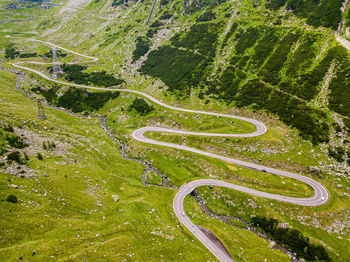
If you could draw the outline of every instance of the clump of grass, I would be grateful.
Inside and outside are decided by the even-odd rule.
[[[17,203],[18,201],[17,197],[15,195],[11,194],[7,196],[6,201],[12,203]]]

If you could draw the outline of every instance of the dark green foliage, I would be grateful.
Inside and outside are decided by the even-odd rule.
[[[14,131],[13,127],[11,126],[13,125],[8,124],[7,125],[3,127],[3,131],[4,130],[8,132],[13,133]]]
[[[238,25],[235,21],[235,23],[233,23],[230,29],[226,35],[224,40],[222,46],[223,47],[227,45],[227,42],[231,36],[235,33],[238,27]]]
[[[20,152],[16,151],[14,151],[7,155],[7,160],[10,162],[14,161],[21,165],[23,164],[23,163]]]
[[[342,132],[342,129],[339,124],[335,123],[333,123],[333,125],[335,132],[340,133],[338,132]]]
[[[266,59],[270,54],[273,50],[275,45],[278,40],[277,36],[275,34],[275,30],[272,28],[268,28],[265,32],[265,36],[259,41],[255,48],[254,47],[255,52],[253,55],[251,60],[254,65],[258,68],[263,64]]]
[[[241,55],[243,54],[245,50],[251,47],[255,44],[259,37],[261,28],[249,28],[245,31],[241,31],[236,34],[235,39],[236,40],[238,40],[235,47],[236,54]]]
[[[110,92],[112,91],[94,93],[81,89],[70,87],[62,96],[58,97],[57,93],[59,89],[58,87],[54,87],[50,89],[46,90],[37,87],[31,90],[42,95],[46,98],[46,100],[54,105],[62,107],[71,110],[76,113],[83,112],[90,112],[100,109],[109,99],[113,99],[118,97],[120,93],[118,92]],[[51,150],[50,146],[47,147]]]
[[[211,21],[216,19],[216,14],[210,10],[205,12],[197,18],[197,22],[202,22]]]
[[[25,143],[22,138],[14,134],[7,134],[6,137],[6,139],[9,145],[14,148],[21,149],[22,149],[28,146],[29,145]]]
[[[278,228],[279,221],[277,219],[267,218],[259,216],[256,216],[251,219],[252,224],[260,229],[266,233],[271,237],[277,242],[285,245],[290,248],[292,252],[296,253],[298,258],[303,258],[309,261],[319,260],[324,261],[332,261],[328,254],[325,248],[321,245],[315,245],[311,243],[309,238],[304,236],[301,232],[295,229],[289,228]]]
[[[329,90],[331,90],[329,97],[329,107],[336,112],[345,116],[350,117],[350,61],[350,57],[346,49],[341,46],[338,46],[333,48],[329,51],[329,55],[336,59],[339,64],[340,64],[337,69],[336,76],[332,80],[329,86]]]
[[[6,46],[5,51],[5,58],[8,59],[14,59],[20,55],[20,53],[16,48],[14,44],[14,43],[11,42],[11,43]]]
[[[169,0],[161,0],[160,2],[160,6],[164,6],[168,4],[169,2]]]
[[[219,33],[222,29],[223,24],[219,23],[202,23],[193,25],[187,33],[181,38],[181,33],[178,34],[171,39],[172,43],[175,47],[179,47],[186,48],[194,50],[198,50],[200,54],[210,56],[215,54],[216,48],[217,38]]]
[[[314,42],[316,41],[318,36],[317,36],[313,34],[308,34],[304,35],[300,40],[299,38],[300,44],[293,54],[293,56],[289,64],[288,63],[287,75],[294,77],[300,72],[298,71],[302,71],[307,68],[312,64],[312,60],[315,56],[315,47],[313,47]]]
[[[125,4],[128,4],[128,0],[115,0],[112,2],[112,6],[117,6]]]
[[[226,2],[226,0],[206,0],[192,1],[190,4],[188,0],[186,1],[184,1],[184,5],[185,13],[190,14],[192,14],[196,12],[205,7],[206,7],[209,9],[213,8],[218,5],[222,3]]]
[[[278,47],[275,51],[273,55],[269,58],[265,65],[263,69],[259,74],[263,79],[264,81],[269,82],[276,85],[280,81],[279,74],[280,71],[282,67],[286,60],[292,46],[298,39],[299,38],[299,34],[291,32],[289,32],[279,43]]]
[[[82,72],[86,69],[87,69],[87,66],[80,65],[76,64],[72,65],[65,64],[61,66],[62,69],[66,75],[66,79],[69,81],[76,82],[74,83],[81,84],[88,84],[89,79],[89,75],[90,74]]]
[[[158,77],[168,86],[170,91],[174,92],[178,92],[180,96],[188,96],[192,86],[199,86],[200,82],[205,78],[205,69],[211,64],[216,51],[216,43],[218,34],[222,28],[222,23],[202,23],[193,25],[188,32],[183,35],[180,33],[174,36],[171,40],[172,46],[184,48],[192,50],[188,51],[167,46],[163,46],[158,49],[151,52],[139,71],[145,74],[148,74],[154,77]],[[194,50],[198,50],[199,54],[195,53]]]
[[[319,0],[315,1],[297,0],[287,0],[287,8],[292,9],[294,14],[300,17],[307,18],[307,23],[314,26],[319,26],[330,27],[334,29],[337,29],[342,16],[340,8],[341,8],[343,0]]]
[[[56,146],[54,142],[50,143],[52,142],[48,141],[47,142],[43,142],[43,149],[46,150],[53,150]]]
[[[266,7],[273,10],[277,10],[281,7],[284,6],[287,1],[288,0],[270,0],[266,2]]]
[[[25,151],[23,154],[24,155],[24,159],[25,161],[29,161],[29,158],[27,154],[26,153]]]
[[[81,65],[69,65],[65,64],[61,66],[63,71],[64,71],[67,80],[70,81],[74,82],[78,84],[92,84],[100,86],[108,87],[112,86],[119,85],[125,81],[121,79],[117,79],[112,75],[111,75],[104,71],[88,73],[82,72],[88,67]]]
[[[28,146],[29,145],[24,142],[23,138],[16,135],[13,128],[10,124],[8,124],[0,128],[0,156],[8,152],[9,151],[9,147],[20,149],[24,148]]]
[[[42,157],[41,153],[38,152],[37,155],[38,160],[43,160],[43,155]]]
[[[89,112],[100,109],[109,99],[114,99],[119,96],[119,92],[109,92],[111,91],[95,93],[88,92],[84,90],[71,87],[60,97],[58,98],[57,105],[71,110],[76,113],[83,112]]]
[[[349,6],[344,14],[345,22],[345,26],[348,27],[350,26],[350,9]]]
[[[163,24],[161,21],[157,20],[153,22],[150,26],[152,28],[156,28],[164,25]]]
[[[170,19],[173,15],[174,14],[167,12],[169,11],[165,11],[164,13],[160,18],[161,20],[165,20]]]
[[[239,81],[236,76],[235,72],[235,68],[232,66],[228,66],[223,73],[221,78],[220,81],[220,87],[219,89],[220,97],[225,99],[232,100],[236,94],[239,86]]]
[[[46,100],[51,103],[55,103],[58,97],[57,95],[58,87],[54,87],[46,90],[47,89],[42,89],[40,88],[42,87],[38,86],[34,88],[33,87],[32,91],[40,94],[45,97]]]
[[[169,87],[170,91],[179,90],[189,92],[189,86],[192,82],[194,85],[199,83],[201,79],[197,75],[194,79],[193,73],[194,74],[197,67],[199,72],[201,72],[202,67],[205,58],[199,55],[192,52],[182,50],[170,47],[171,46],[163,46],[156,50],[149,53],[148,59],[144,63],[140,69],[141,72],[147,74],[151,75],[154,77],[158,77]]]
[[[328,152],[329,156],[330,156],[336,160],[336,161],[341,163],[345,161],[344,160],[341,153],[339,151],[335,150],[331,149],[333,148],[328,148]],[[342,153],[344,153],[343,151]]]
[[[17,203],[18,201],[17,197],[15,195],[11,194],[7,196],[6,201],[12,203]]]
[[[310,72],[305,74],[301,74],[298,80],[297,84],[297,88],[294,88],[294,90],[290,90],[291,92],[292,93],[297,95],[297,96],[309,101],[314,98],[317,94],[320,88],[320,84],[323,79],[328,71],[334,57],[334,52],[330,49],[325,58]]]
[[[132,111],[130,110],[134,109],[139,113],[142,115],[145,115],[149,113],[153,110],[153,106],[151,106],[142,98],[138,98],[134,99],[133,103],[128,107],[128,111]]]
[[[102,71],[98,72],[94,72],[90,73],[88,81],[93,84],[98,86],[102,86],[107,87],[116,86],[121,84],[124,83],[124,80],[115,78],[114,76],[109,74],[105,71]]]
[[[237,105],[241,107],[243,106],[252,105],[257,109],[266,109],[273,113],[277,114],[283,122],[296,128],[300,131],[300,135],[305,139],[309,140],[316,144],[320,142],[328,141],[329,129],[323,112],[319,110],[311,108],[304,102],[284,93],[276,91],[266,86],[258,80],[248,81],[248,83],[242,87],[240,93],[235,98]]]
[[[251,219],[251,221],[255,227],[256,226],[264,230],[265,232],[269,233],[273,233],[276,231],[279,221],[276,219],[257,216],[256,216]]]
[[[39,55],[35,52],[33,53],[23,53],[19,54],[19,57],[22,58],[39,57],[37,56]]]
[[[350,129],[350,119],[348,118],[344,118],[343,121],[345,126],[349,131]]]
[[[151,43],[149,39],[140,36],[140,37],[137,38],[136,47],[133,53],[133,62],[134,62],[144,55],[149,51]]]

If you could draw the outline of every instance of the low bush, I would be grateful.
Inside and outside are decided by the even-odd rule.
[[[23,164],[23,163],[20,152],[16,151],[14,151],[7,155],[7,160],[10,162],[14,161],[21,165]]]
[[[20,55],[20,53],[16,48],[14,44],[14,43],[11,42],[11,43],[6,46],[5,51],[5,58],[8,59],[14,59]]]
[[[138,36],[136,43],[136,47],[133,53],[133,62],[137,61],[137,60],[148,52],[150,48],[151,42],[146,38],[140,36],[139,38]]]
[[[256,216],[251,219],[252,224],[260,229],[277,242],[286,246],[291,249],[292,252],[296,253],[298,258],[303,258],[310,261],[318,260],[330,262],[331,260],[325,248],[321,245],[316,245],[311,243],[309,238],[303,235],[303,233],[295,229],[289,228],[278,228],[279,221],[276,219],[263,217],[259,216]]]
[[[14,134],[7,134],[6,137],[6,139],[8,143],[10,146],[18,149],[22,149],[28,146],[28,144],[24,142],[22,138]]]
[[[129,106],[128,111],[130,111],[134,109],[139,113],[142,115],[145,115],[149,113],[153,110],[153,106],[151,106],[142,98],[137,98],[135,99],[134,99],[133,103]]]
[[[92,112],[93,110],[97,110],[103,107],[104,104],[110,99],[114,99],[118,97],[120,93],[118,92],[111,92],[111,91],[95,93],[89,92],[85,90],[71,87],[64,94],[58,98],[57,105],[71,110],[76,113],[83,112]]]
[[[43,160],[43,158],[42,154],[38,152],[37,155],[38,160]]]
[[[92,84],[100,86],[109,87],[118,85],[122,84],[125,80],[115,78],[113,75],[109,74],[105,71],[103,71],[88,73],[82,72],[88,68],[86,66],[78,65],[69,65],[65,64],[61,66],[67,80],[70,81],[74,82],[78,84],[83,84],[87,85]]]
[[[17,203],[18,201],[17,197],[15,195],[11,194],[7,196],[6,201],[12,203]]]

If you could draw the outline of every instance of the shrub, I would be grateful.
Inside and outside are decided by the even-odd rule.
[[[87,67],[82,65],[69,65],[65,64],[61,66],[66,76],[65,78],[69,81],[76,82],[74,83],[81,84],[94,84],[100,86],[108,87],[122,84],[125,80],[115,78],[113,75],[109,74],[105,71],[103,71],[88,73],[82,72],[87,69]]]
[[[12,203],[17,203],[18,201],[17,197],[14,195],[11,194],[7,196],[6,201]]]
[[[128,111],[132,111],[130,110],[134,109],[139,113],[143,115],[145,115],[149,113],[153,110],[153,106],[151,106],[142,98],[136,98],[130,106],[129,105]]]
[[[263,217],[259,216],[256,216],[251,219],[252,224],[262,230],[279,243],[288,246],[291,250],[293,252],[297,254],[297,257],[301,257],[311,261],[315,260],[328,261],[332,261],[328,254],[324,247],[320,245],[315,245],[311,243],[309,238],[303,235],[303,233],[295,229],[289,228],[278,228],[279,221],[276,219]]]
[[[202,22],[211,21],[216,19],[216,14],[214,13],[210,10],[205,12],[197,18],[197,22]]]
[[[41,153],[38,152],[37,154],[37,158],[40,160],[43,160],[43,155],[42,157]]]
[[[20,149],[24,148],[28,146],[28,144],[27,144],[18,136],[14,134],[9,134],[6,136],[6,140],[7,140],[9,145],[12,147]]]
[[[344,162],[342,155],[341,153],[340,155],[340,153],[336,151],[331,148],[328,148],[328,154],[338,162]]]
[[[137,61],[137,60],[148,52],[150,48],[151,42],[146,38],[140,36],[140,37],[137,38],[136,47],[133,53],[133,57],[132,58],[133,62]]]
[[[7,126],[3,127],[4,130],[8,132],[14,132],[14,131],[13,127],[9,124]]]
[[[10,44],[6,46],[5,51],[5,58],[8,59],[14,59],[18,56],[19,56],[20,53],[16,48],[14,44],[14,43],[11,42]]]
[[[23,53],[19,54],[20,59],[21,58],[25,58],[36,57],[38,56],[38,54],[34,52],[35,53]]]
[[[118,97],[120,93],[118,92],[109,92],[111,91],[94,93],[84,90],[71,87],[60,97],[58,98],[57,105],[71,110],[76,113],[82,112],[84,111],[89,112],[100,109],[109,99],[114,99]]]
[[[8,153],[7,160],[10,161],[14,161],[18,163],[19,164],[23,164],[21,157],[21,156],[20,152],[16,151],[13,152],[12,151],[9,155]]]

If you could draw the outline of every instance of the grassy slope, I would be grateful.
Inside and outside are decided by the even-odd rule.
[[[113,142],[109,149],[114,155],[107,160],[111,163],[119,162],[120,176],[117,181],[108,182],[102,210],[95,215],[85,215],[83,208],[93,209],[87,203],[96,204],[96,200],[74,190],[81,187],[81,180],[65,182],[61,173],[79,176],[70,170],[74,166],[58,167],[47,159],[49,172],[37,161],[32,163],[33,167],[52,173],[55,178],[52,183],[57,183],[55,187],[67,190],[72,195],[70,205],[78,205],[73,211],[66,207],[61,210],[61,220],[52,219],[51,234],[42,232],[40,226],[34,227],[20,245],[8,244],[13,246],[0,250],[5,255],[10,254],[14,258],[23,255],[30,256],[33,249],[44,256],[61,254],[64,259],[74,254],[94,258],[93,246],[87,247],[90,242],[99,243],[95,257],[99,256],[122,257],[133,253],[140,258],[151,258],[154,252],[162,252],[164,258],[171,260],[180,252],[184,256],[193,248],[191,255],[200,256],[208,252],[195,241],[192,245],[192,238],[174,228],[175,220],[170,214],[172,197],[167,190],[155,188],[147,189],[141,185],[141,167],[134,174],[135,165],[122,160],[115,150]],[[138,75],[125,61],[131,58],[135,37],[146,29],[142,21],[147,18],[149,3],[133,9],[127,16],[123,17],[128,10],[108,10],[107,2],[100,2],[76,13],[58,30],[46,36],[55,42],[87,54],[94,54],[102,58],[94,68],[120,72],[127,78],[127,87],[144,90],[170,103],[177,104],[175,97],[171,95],[165,96],[162,89],[158,89],[159,82]],[[246,170],[228,167],[222,163],[177,151],[130,142],[131,152],[149,159],[169,177],[172,183],[178,185],[195,178],[211,175],[244,184],[250,185],[255,182],[250,178],[256,174],[246,174]],[[287,206],[275,203],[274,207],[269,207],[269,201],[255,199],[264,209],[264,215],[276,216],[316,239],[322,241],[338,255],[338,261],[347,257],[346,240],[338,239],[339,234],[328,234],[312,225],[310,219],[302,226],[297,215],[307,213],[311,216],[316,213],[324,228],[333,224],[328,214],[341,220],[346,219],[348,201],[340,196],[346,190],[336,188],[337,182],[346,185],[346,181],[327,176],[322,181],[331,189],[332,203],[318,210]],[[283,162],[282,166],[290,170],[304,170],[308,166],[315,165],[315,159],[301,157],[313,150],[311,145],[297,137],[294,131],[291,136],[293,143],[292,150],[286,153],[268,154],[261,153],[261,148],[282,144],[290,146],[288,137],[291,130],[276,120],[270,120],[262,114],[253,114],[268,123],[268,127],[281,126],[273,129],[262,140],[258,153],[238,152],[243,158],[255,161],[260,158],[267,164],[274,164]],[[140,117],[132,113],[120,113],[121,106],[127,107],[134,97],[130,95],[123,95],[119,100],[109,102],[100,113],[109,113],[110,125],[118,136],[127,141],[131,130],[139,126],[160,122],[166,125],[178,122],[191,129],[197,126],[193,122],[187,123],[172,113],[171,119],[165,119],[165,114],[157,111],[151,116]],[[247,217],[254,212],[244,200],[247,196],[232,192],[219,193],[224,203],[226,198],[240,199],[236,205],[219,204],[217,199],[213,203],[207,195],[211,210]],[[86,147],[75,149],[77,154],[87,159],[85,164],[95,168],[97,172],[83,171],[94,179],[107,179],[115,168],[105,164],[105,159],[95,160],[101,157],[99,152],[95,152],[95,158],[86,152]],[[233,253],[237,254],[235,248],[239,248],[222,230],[229,230],[226,226],[202,216],[199,223],[209,228],[223,238],[226,246],[234,246]],[[227,111],[226,105],[215,101],[205,104],[194,95],[180,103],[188,107],[222,111]],[[248,241],[253,248],[242,251],[243,260],[249,257],[257,260],[254,249],[263,247],[263,253],[270,257],[278,257],[280,253],[269,251],[262,240]],[[279,186],[280,180],[270,179],[266,176],[262,178],[260,183],[270,183],[276,192],[288,189],[287,194],[296,194],[304,189],[299,184],[296,192],[291,181],[285,186]],[[171,225],[171,233],[176,232],[177,245],[151,234],[151,229],[161,227],[162,232],[167,232],[166,225]],[[48,223],[43,214],[51,208],[57,213],[58,201],[53,204],[41,204],[40,211],[28,210],[28,218],[34,212],[41,212],[41,221],[32,221],[33,225]],[[33,187],[31,180],[18,180],[8,176],[3,181],[3,198],[14,190],[7,187],[5,183],[8,177],[18,186],[20,182]],[[95,134],[100,132],[101,137],[95,138],[96,146],[101,140],[110,143],[96,122],[90,133]],[[101,16],[114,13],[120,14],[118,19],[105,21],[88,14],[92,12]],[[229,141],[235,145],[244,146],[255,143],[256,139],[244,141]],[[62,18],[46,19],[51,22],[46,28],[59,25],[64,18],[62,14]],[[16,232],[12,232],[13,242],[20,240],[23,228],[19,227]],[[153,207],[159,212],[159,221],[153,221],[153,215],[148,213]],[[152,237],[161,242],[160,249],[152,250]],[[180,16],[176,23],[183,26],[192,20]],[[116,204],[109,197],[116,192],[122,200]],[[316,148],[319,161],[327,161],[325,155]],[[32,197],[36,202],[43,199],[24,192],[22,198]],[[39,176],[41,184],[48,188],[49,179]],[[118,33],[114,40],[106,45],[100,45],[104,40],[114,38],[113,33]],[[87,234],[91,239],[79,240],[75,235]],[[71,217],[77,213],[84,226]],[[61,243],[54,238],[62,239],[69,235],[69,241]],[[186,143],[196,145],[197,141],[190,137]],[[53,249],[58,244],[67,251],[57,251]],[[21,218],[12,217],[12,223],[21,223]],[[87,121],[83,128],[90,129],[92,120]],[[250,111],[240,110],[239,114],[251,115]],[[80,119],[72,127],[82,128]],[[242,236],[254,237],[245,232],[241,232]],[[8,203],[2,202],[7,206],[3,209],[10,211]],[[49,245],[45,242],[39,239],[50,239]],[[83,197],[87,200],[84,204],[79,200]],[[130,226],[122,224],[133,220]],[[128,24],[132,25],[131,29],[125,30]],[[11,30],[21,28],[11,25]],[[75,118],[64,114],[63,118]],[[98,150],[106,150],[106,144]],[[103,247],[101,236],[105,236]],[[59,193],[54,191],[53,195],[57,197]],[[96,232],[100,233],[100,237],[95,237]],[[185,248],[182,243],[190,243]],[[217,145],[215,141],[207,144]],[[241,180],[240,175],[248,178]],[[63,114],[50,111],[51,114]],[[292,167],[296,161],[298,167]],[[91,32],[96,36],[90,38]],[[155,260],[161,256],[157,253]],[[141,235],[142,239],[134,240]],[[253,185],[260,188],[259,183]],[[44,30],[43,25],[38,31]],[[33,104],[31,110],[36,110]],[[159,199],[156,204],[153,199]],[[116,205],[122,205],[119,210]],[[257,182],[261,179],[254,177]],[[1,37],[1,41],[8,41]],[[103,216],[107,217],[103,223]],[[108,25],[112,28],[107,31]],[[125,211],[117,213],[121,209]]]
[[[180,259],[189,256],[195,261],[212,258],[204,248],[196,242],[192,242],[189,236],[181,232],[171,214],[172,190],[155,187],[146,187],[141,184],[142,167],[124,159],[120,156],[117,143],[109,139],[96,119],[82,119],[54,109],[45,108],[48,119],[44,121],[38,120],[36,116],[37,110],[36,103],[28,100],[22,94],[14,89],[15,76],[0,70],[1,88],[1,120],[10,122],[14,125],[21,123],[25,120],[30,123],[37,123],[30,130],[49,139],[53,137],[70,146],[66,156],[69,161],[65,161],[64,157],[56,157],[45,153],[43,161],[37,160],[35,156],[30,156],[30,166],[38,172],[34,179],[22,179],[3,173],[0,177],[0,198],[4,199],[9,194],[15,194],[19,199],[19,203],[0,202],[1,216],[1,240],[0,257],[4,260],[12,261],[20,257],[26,260],[36,259],[45,260],[52,256],[61,260],[84,259],[94,260],[104,256],[108,259],[132,258],[138,260],[159,261],[163,255],[169,260]],[[111,196],[116,194],[120,197],[119,203],[115,203]],[[8,187],[12,184],[18,185],[18,189]],[[36,250],[36,256],[32,258],[32,250]],[[192,254],[194,249],[196,255]]]

